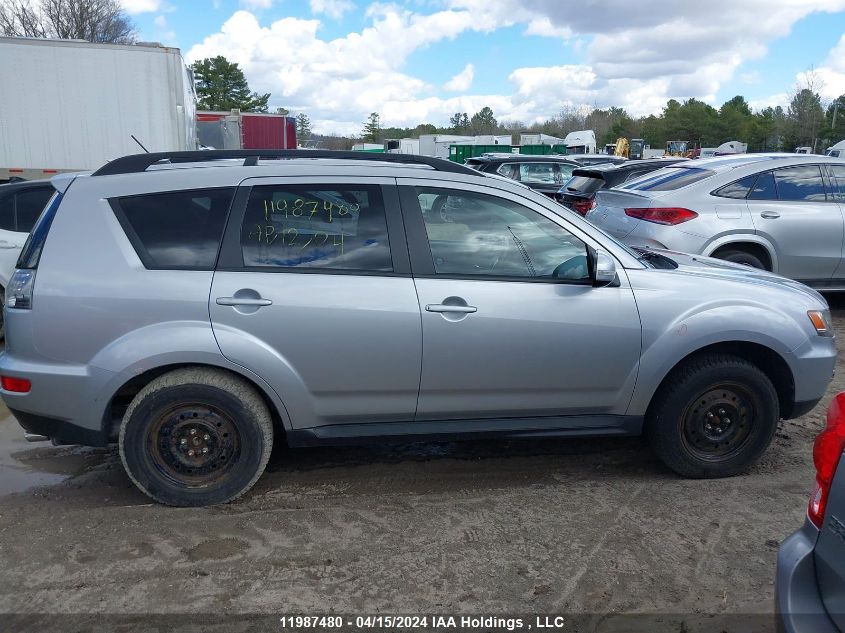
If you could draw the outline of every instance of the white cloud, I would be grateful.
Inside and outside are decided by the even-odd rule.
[[[169,28],[169,25],[165,16],[160,14],[154,20],[154,24],[157,30],[157,38],[159,41],[167,46],[177,46],[175,31]]]
[[[406,8],[432,6],[428,4],[371,4],[365,14],[368,27],[332,40],[320,39],[318,19],[285,18],[264,26],[250,11],[236,11],[220,29],[186,52],[188,61],[220,54],[241,64],[254,91],[272,93],[271,108],[282,106],[310,114],[315,131],[359,132],[369,111],[381,112],[383,125],[411,125],[421,122],[444,124],[455,111],[473,113],[488,104],[500,120],[540,121],[558,113],[563,105],[582,107],[619,105],[635,116],[658,112],[669,98],[697,98],[715,104],[717,93],[749,60],[763,58],[771,41],[788,35],[793,24],[814,11],[845,10],[845,0],[710,0],[706,3],[666,3],[661,0],[581,0],[577,10],[558,0],[442,0],[447,9],[425,14]],[[522,25],[525,34],[560,40],[584,60],[581,64],[513,69],[499,93],[445,97],[443,89],[466,93],[471,88],[475,69],[470,65],[440,88],[404,72],[407,59],[416,52],[471,31],[486,32]],[[845,36],[818,70],[830,91],[845,92]],[[342,15],[349,0],[309,0],[313,14]],[[263,8],[273,0],[241,0],[242,4]]]
[[[457,74],[444,84],[443,88],[448,91],[459,92],[465,92],[471,87],[474,76],[474,65],[469,62],[462,71]]]
[[[821,84],[819,92],[824,100],[833,101],[845,93],[845,34],[843,34],[835,47],[829,53],[827,58],[819,68],[815,69],[815,73]],[[806,83],[800,73],[797,79],[800,85]]]
[[[754,111],[759,111],[770,107],[774,108],[779,106],[785,110],[787,109],[791,97],[785,92],[781,92],[769,96],[758,99],[753,99],[748,101],[749,107]]]
[[[321,14],[325,14],[334,19],[340,19],[345,13],[354,8],[354,4],[349,0],[310,0],[310,11],[316,15]]]
[[[256,10],[267,9],[271,8],[273,4],[273,0],[240,0],[240,5],[245,8],[251,10]]]
[[[120,4],[128,14],[133,15],[143,13],[156,12],[162,10],[167,6],[164,0],[120,0]]]

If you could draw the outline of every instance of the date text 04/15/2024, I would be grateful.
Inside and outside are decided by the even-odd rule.
[[[435,615],[431,616],[389,615],[376,615],[362,616],[353,617],[335,616],[282,616],[279,621],[283,628],[306,629],[310,628],[326,630],[347,628],[376,630],[407,629],[443,630],[451,629],[480,630],[536,630],[561,629],[566,626],[566,619],[561,616],[536,616],[532,618],[493,616],[455,616]]]

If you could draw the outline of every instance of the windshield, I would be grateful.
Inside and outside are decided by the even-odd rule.
[[[647,174],[622,185],[620,189],[639,191],[666,191],[679,189],[713,176],[716,172],[709,169],[671,166]]]

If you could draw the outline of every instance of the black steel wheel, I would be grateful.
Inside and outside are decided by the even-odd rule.
[[[706,354],[690,359],[680,366],[664,381],[649,408],[645,432],[659,458],[680,475],[697,478],[730,476],[742,472],[758,461],[771,442],[779,419],[778,395],[771,381],[761,369],[741,358],[722,354]]]
[[[161,474],[169,478],[176,484],[191,488],[199,488],[214,484],[218,479],[225,478],[240,456],[241,437],[237,427],[227,412],[218,408],[197,403],[183,403],[161,412],[148,428],[146,443],[152,461]]]
[[[154,380],[138,393],[127,410],[120,428],[119,444],[121,459],[130,478],[145,494],[162,503],[180,506],[203,506],[231,501],[249,490],[263,473],[273,445],[273,427],[270,412],[255,388],[240,377],[220,369],[206,368],[187,368],[173,371]]]
[[[736,383],[724,383],[715,385],[693,399],[689,404],[682,416],[683,430],[683,440],[691,453],[704,460],[723,460],[735,452],[740,451],[751,434],[751,427],[760,409],[759,398],[744,385]]]

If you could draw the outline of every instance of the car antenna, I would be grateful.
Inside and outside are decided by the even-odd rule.
[[[130,135],[133,140],[143,149],[145,153],[149,153],[149,151],[134,135]]]

